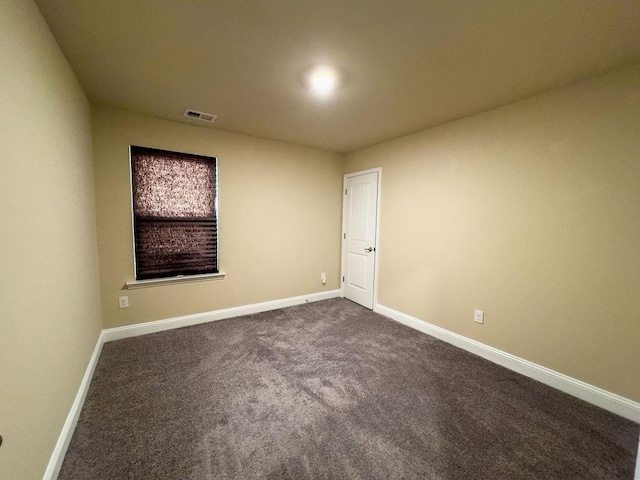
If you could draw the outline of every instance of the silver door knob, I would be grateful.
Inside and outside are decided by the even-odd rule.
[[[369,248],[365,248],[364,251],[368,253],[372,252],[373,250],[373,248],[371,247],[367,247]]]

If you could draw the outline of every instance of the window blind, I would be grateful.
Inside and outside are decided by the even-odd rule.
[[[185,275],[218,273],[217,190],[217,162],[216,158],[159,150],[131,145],[132,196],[134,228],[136,279],[140,280]]]

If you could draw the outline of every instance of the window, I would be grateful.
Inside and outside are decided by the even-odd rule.
[[[218,273],[217,190],[217,158],[132,146],[130,148],[136,280],[141,280],[214,273]]]

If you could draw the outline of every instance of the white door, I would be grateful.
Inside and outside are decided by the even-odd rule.
[[[343,296],[370,309],[373,309],[375,274],[378,191],[379,171],[370,173],[352,174],[345,176],[343,248]]]

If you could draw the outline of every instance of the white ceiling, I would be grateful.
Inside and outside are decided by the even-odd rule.
[[[186,107],[218,115],[213,128],[341,152],[347,152],[530,96],[626,64],[640,61],[640,0],[116,0],[35,0],[90,99],[176,121],[204,126],[208,125],[182,117]],[[343,85],[331,99],[321,101],[302,85],[302,72],[319,63],[336,66],[343,76]]]

